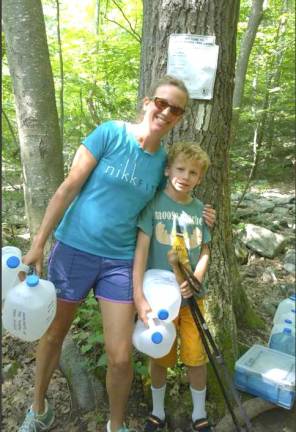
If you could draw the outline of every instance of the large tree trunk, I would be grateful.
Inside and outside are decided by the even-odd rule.
[[[26,213],[31,236],[35,233],[39,226],[49,199],[63,179],[63,163],[62,152],[52,73],[49,57],[43,13],[40,0],[4,0],[2,3],[3,23],[7,47],[8,62],[14,90],[23,174]]]
[[[239,283],[236,262],[232,242],[232,233],[230,219],[230,206],[228,168],[229,160],[229,143],[231,122],[234,81],[236,34],[239,6],[239,0],[230,0],[226,2],[212,2],[211,0],[173,1],[144,0],[144,13],[141,68],[141,75],[139,96],[143,97],[153,81],[166,73],[168,40],[170,33],[188,33],[202,35],[216,35],[216,42],[220,47],[217,74],[213,100],[209,101],[191,100],[189,112],[178,128],[173,131],[168,139],[169,143],[178,139],[193,139],[207,151],[212,161],[212,165],[204,181],[199,193],[204,203],[212,203],[217,211],[217,222],[212,234],[211,261],[209,272],[208,320],[213,334],[228,364],[232,365],[237,353],[236,345],[236,327],[233,308],[233,295]]]

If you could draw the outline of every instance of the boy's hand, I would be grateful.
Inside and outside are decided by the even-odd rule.
[[[214,225],[216,220],[216,210],[212,208],[212,206],[208,204],[206,204],[203,209],[203,217],[205,221],[205,222],[211,229]]]
[[[187,281],[184,281],[180,286],[180,288],[181,294],[184,299],[190,298],[193,294],[191,289]]]
[[[139,296],[141,297],[135,297],[134,299],[135,307],[136,307],[139,319],[141,319],[146,326],[148,326],[148,320],[147,315],[150,311],[151,313],[151,308],[149,304],[144,296]]]

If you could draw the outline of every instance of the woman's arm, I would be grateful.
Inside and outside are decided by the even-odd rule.
[[[139,318],[147,325],[147,314],[151,309],[143,293],[143,281],[147,263],[150,244],[150,237],[141,230],[139,228],[138,232],[137,241],[134,260],[133,273],[133,278],[134,300],[135,304],[138,314]]]
[[[33,240],[31,247],[27,254],[23,258],[23,262],[28,265],[33,264],[36,266],[37,273],[41,274],[43,263],[43,250],[47,240],[53,230],[64,214],[70,204],[80,191],[83,185],[98,162],[89,150],[82,144],[78,149],[75,155],[69,174],[58,188],[49,202],[39,229]]]

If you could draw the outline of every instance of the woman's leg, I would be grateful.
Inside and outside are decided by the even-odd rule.
[[[133,377],[133,373],[131,360],[132,346],[132,334],[134,326],[134,318],[135,314],[134,305],[130,303],[119,303],[100,299],[100,303],[103,321],[105,347],[108,360],[106,380],[106,385],[109,398],[111,429],[112,432],[117,431],[123,424],[125,416],[126,407]]]
[[[70,327],[75,315],[79,303],[67,302],[61,300],[57,300],[57,310],[55,318],[47,331],[40,340],[37,348],[36,359],[35,388],[34,393],[33,410],[37,413],[43,413],[45,408],[44,402],[45,396],[52,374],[58,363],[61,351],[63,341]]]

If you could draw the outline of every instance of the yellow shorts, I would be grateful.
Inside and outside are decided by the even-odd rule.
[[[187,366],[199,366],[209,362],[199,333],[196,327],[196,325],[191,314],[190,308],[187,304],[186,306],[181,307],[178,317],[174,321],[178,336],[170,352],[164,357],[157,359],[153,359],[153,362],[164,367],[172,367],[176,364],[177,358],[177,353],[178,337],[180,340],[180,360]],[[201,313],[204,314],[204,303],[202,299],[197,300]]]

